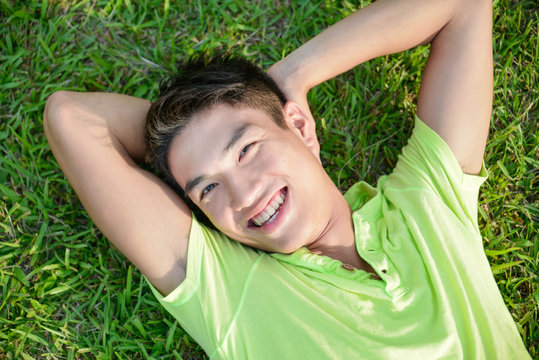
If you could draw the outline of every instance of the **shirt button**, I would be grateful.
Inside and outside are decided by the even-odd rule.
[[[354,267],[352,265],[348,264],[343,264],[342,267],[347,270],[352,271],[354,270]]]

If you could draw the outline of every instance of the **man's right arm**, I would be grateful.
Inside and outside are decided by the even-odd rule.
[[[270,68],[268,72],[284,92],[288,99],[299,103],[304,110],[308,109],[306,95],[311,88],[372,58],[405,50],[420,44],[430,43],[429,59],[425,68],[417,101],[417,111],[419,118],[438,134],[448,145],[465,173],[476,174],[480,172],[491,117],[492,97],[492,2],[488,0],[378,0],[333,25],[306,43]]]
[[[145,152],[143,133],[146,117],[150,102],[125,95],[98,93],[82,93],[61,91],[54,94],[48,99],[44,114],[44,128],[51,148],[60,166],[92,219],[103,233],[163,294],[167,294],[180,284],[185,277],[187,249],[191,220],[190,211],[179,195],[156,176],[140,168],[136,163],[143,160]]]

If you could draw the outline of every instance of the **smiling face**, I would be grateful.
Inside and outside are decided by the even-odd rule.
[[[318,159],[316,136],[310,122],[304,115],[297,104],[288,102],[284,109],[288,129],[278,127],[264,111],[248,108],[238,108],[223,104],[215,105],[204,111],[197,113],[181,133],[173,140],[168,158],[172,175],[192,200],[208,217],[217,228],[228,236],[250,246],[272,252],[290,253],[303,246],[309,246],[321,238],[331,225],[337,215],[333,208],[337,199],[342,197],[322,167]]]

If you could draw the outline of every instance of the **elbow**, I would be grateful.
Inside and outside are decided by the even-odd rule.
[[[69,91],[56,91],[47,98],[43,115],[43,124],[45,133],[49,142],[52,140],[53,134],[69,115],[70,107],[72,105]]]

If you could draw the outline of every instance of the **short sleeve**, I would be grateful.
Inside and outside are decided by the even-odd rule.
[[[414,130],[407,144],[403,149],[396,167],[383,186],[387,189],[398,190],[414,189],[428,191],[434,193],[438,199],[448,207],[460,221],[477,227],[477,200],[480,187],[487,177],[487,172],[483,164],[480,173],[476,175],[465,174],[462,170],[452,151],[442,138],[425,123],[416,117]]]
[[[250,273],[257,260],[263,253],[243,245],[236,241],[230,239],[216,230],[211,229],[199,223],[193,214],[189,239],[186,276],[185,280],[174,290],[164,297],[150,284],[154,294],[163,307],[175,317],[183,328],[210,354],[219,346],[220,339],[224,337],[238,307]]]

